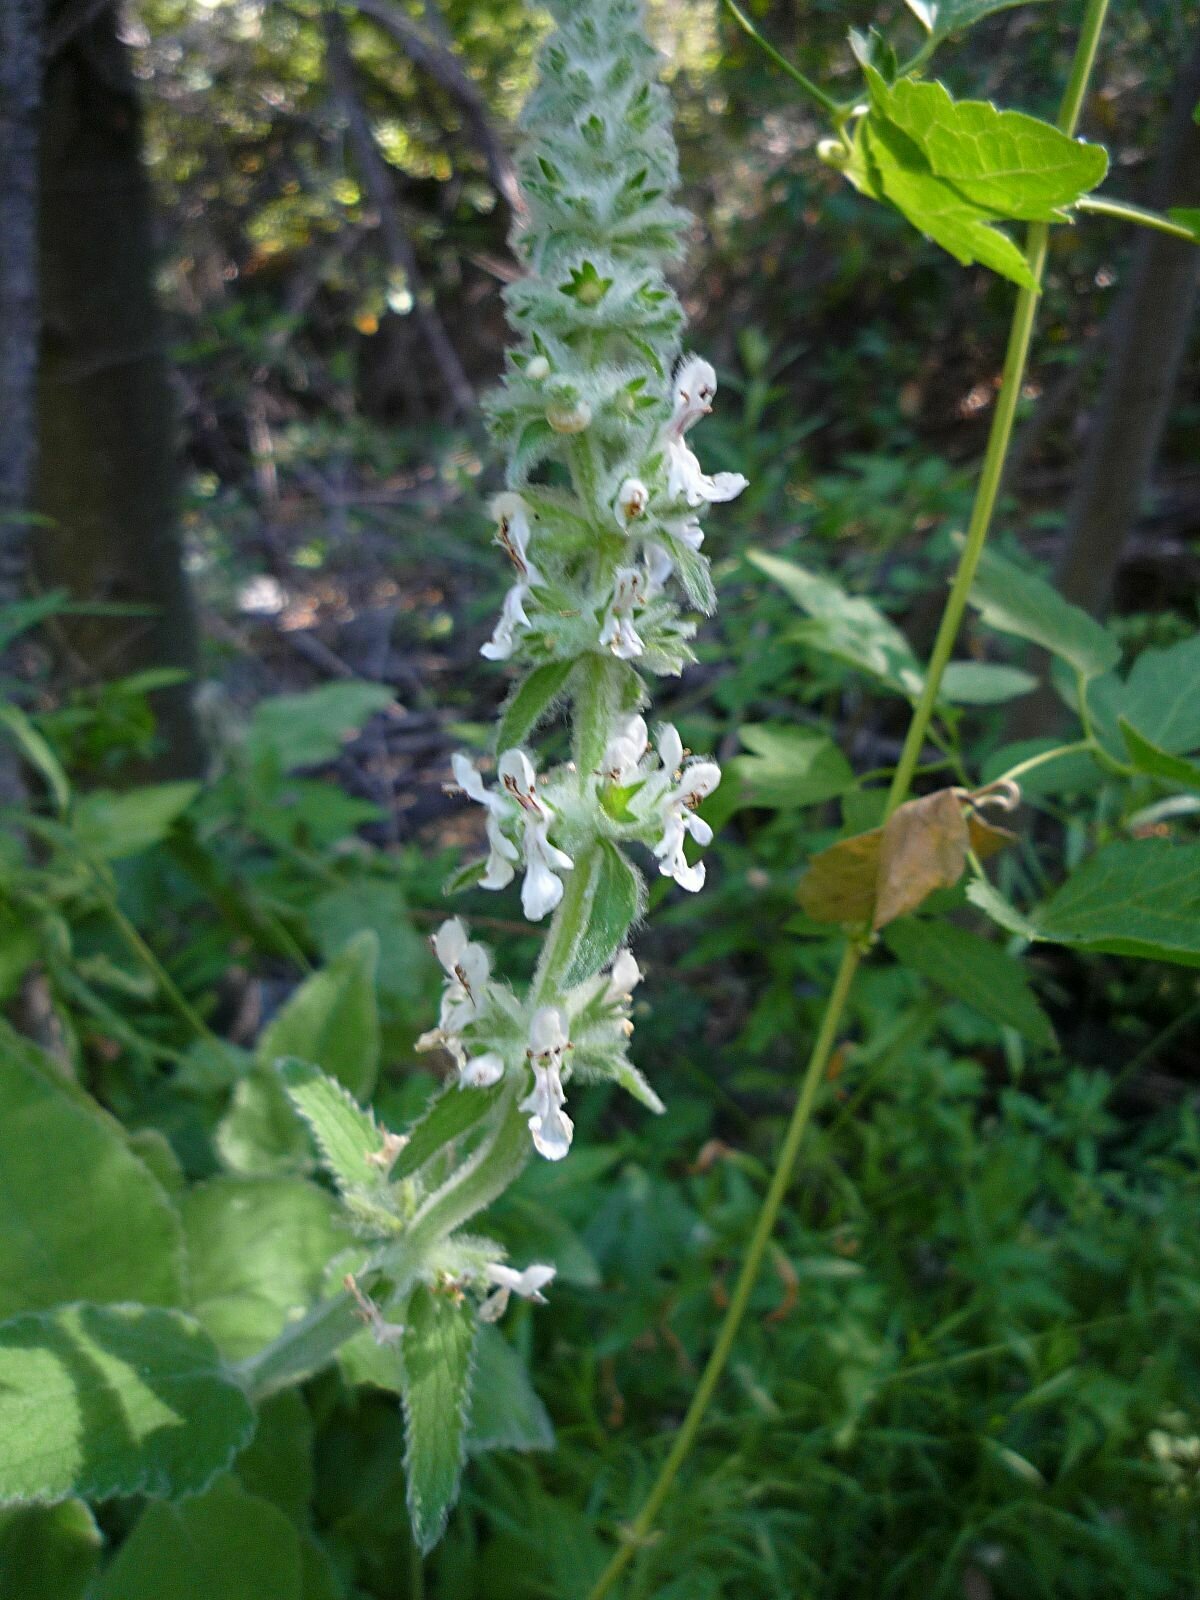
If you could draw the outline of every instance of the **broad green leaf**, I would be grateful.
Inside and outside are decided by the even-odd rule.
[[[283,1057],[295,1057],[311,1062],[341,1081],[357,1099],[367,1100],[374,1086],[380,1053],[379,1024],[375,987],[379,944],[373,932],[367,931],[355,938],[332,962],[304,982],[265,1029],[258,1043],[258,1059],[268,1065]]]
[[[192,1287],[191,1310],[227,1358],[234,1361],[253,1355],[319,1300],[328,1262],[352,1241],[339,1222],[339,1207],[331,1194],[300,1178],[246,1178],[224,1177],[191,1188],[182,1207]]]
[[[1172,784],[1179,784],[1194,790],[1200,790],[1200,764],[1169,753],[1147,739],[1122,716],[1119,725],[1129,756],[1138,770]]]
[[[1069,205],[1103,181],[1109,160],[1102,147],[1069,137],[1051,124],[1016,111],[1002,111],[984,101],[954,101],[942,83],[902,79],[890,87],[876,71],[867,70],[874,109],[916,144],[933,174],[950,185],[968,201],[998,217],[1032,221],[1062,220]]]
[[[641,911],[642,884],[638,874],[612,842],[601,840],[576,866],[569,882],[564,901],[576,891],[571,907],[578,920],[562,982],[566,988],[581,983],[599,971],[616,954]]]
[[[483,1325],[478,1332],[470,1422],[465,1447],[471,1455],[499,1449],[526,1451],[553,1449],[555,1441],[552,1423],[544,1405],[534,1390],[528,1371],[523,1361],[497,1328]]]
[[[71,827],[76,844],[85,855],[102,860],[117,860],[137,854],[160,842],[199,792],[198,783],[176,782],[140,788],[121,793],[97,790],[80,797],[73,811]]]
[[[362,1109],[342,1085],[306,1062],[287,1058],[278,1067],[288,1097],[312,1131],[326,1166],[341,1191],[374,1190],[385,1180],[379,1163],[368,1159],[384,1150],[384,1136],[370,1113]]]
[[[1034,288],[1034,280],[1024,254],[1011,237],[996,226],[997,214],[969,200],[950,182],[935,175],[919,146],[893,123],[872,111],[860,121],[855,142],[855,159],[845,172],[864,192],[891,202],[916,229],[948,252],[963,265],[981,264],[1023,287]]]
[[[971,602],[979,611],[984,622],[1000,631],[1024,638],[1063,658],[1085,678],[1097,677],[1108,671],[1119,659],[1120,649],[1116,639],[1086,613],[1062,598],[1046,581],[1027,572],[992,551],[984,551],[970,595]]]
[[[162,1187],[130,1149],[117,1124],[89,1106],[84,1096],[61,1089],[6,1046],[0,1068],[0,1317],[48,1307],[83,1297],[98,1301],[140,1301],[147,1304],[178,1305],[183,1299],[183,1246],[180,1222]]]
[[[246,1176],[284,1175],[307,1172],[314,1166],[312,1142],[300,1117],[291,1102],[276,1071],[269,1065],[258,1063],[237,1083],[230,1104],[216,1131],[215,1145],[223,1163],[231,1172]]]
[[[956,661],[948,664],[943,677],[940,692],[942,700],[959,705],[990,705],[1004,703],[1032,692],[1037,687],[1038,679],[1031,674],[1007,665],[967,661]]]
[[[737,758],[728,777],[740,779],[748,792],[749,803],[775,809],[790,809],[814,805],[842,794],[856,783],[853,770],[839,749],[827,735],[785,724],[743,725],[738,736],[751,754]]]
[[[1056,1044],[1053,1027],[1038,1002],[1019,961],[993,943],[948,922],[909,919],[890,926],[883,938],[898,960],[997,1023],[1016,1029],[1035,1043],[1051,1050]]]
[[[1162,839],[1109,844],[1083,864],[1033,916],[1038,938],[1088,950],[1161,960],[1189,966],[1200,966],[1200,845],[1174,845]]]
[[[750,562],[780,586],[812,620],[797,630],[795,636],[809,647],[871,674],[909,697],[916,697],[921,691],[922,669],[903,634],[868,600],[850,596],[833,581],[795,563],[755,549],[747,554]]]
[[[238,1457],[233,1469],[243,1489],[272,1503],[292,1519],[301,1523],[306,1522],[314,1485],[313,1444],[313,1420],[304,1397],[299,1389],[285,1389],[260,1404],[254,1437]]]
[[[267,762],[286,773],[302,768],[324,765],[335,758],[343,743],[373,715],[388,708],[394,701],[393,692],[384,685],[355,681],[327,684],[303,694],[274,697],[261,701],[255,709],[246,737],[245,750],[252,762]]]
[[[0,1325],[0,1502],[62,1500],[76,1495],[93,1501],[139,1493],[156,1497],[198,1492],[223,1468],[250,1437],[254,1415],[241,1388],[228,1375],[212,1342],[195,1321],[177,1312],[135,1306],[103,1307],[83,1304],[22,1316]]]
[[[231,1478],[223,1478],[205,1494],[174,1505],[148,1506],[95,1591],[95,1600],[302,1600],[302,1565],[299,1534],[294,1524],[270,1502],[245,1492]]]
[[[908,7],[937,42],[948,35],[968,28],[987,16],[1034,0],[905,0]]]
[[[14,1600],[82,1600],[102,1549],[103,1537],[88,1506],[81,1501],[72,1499],[50,1507],[32,1507],[0,1514],[0,1595],[12,1596]]]
[[[1145,650],[1137,657],[1125,681],[1113,673],[1089,684],[1088,703],[1097,735],[1118,760],[1125,759],[1125,741],[1118,724],[1123,717],[1146,742],[1171,755],[1184,755],[1200,748],[1200,633],[1167,648]]]
[[[478,1322],[473,1306],[419,1285],[412,1295],[405,1316],[405,1331],[401,1343],[406,1441],[407,1499],[415,1543],[424,1554],[437,1543],[458,1493],[470,1405],[472,1358]]]
[[[353,939],[366,930],[374,931],[379,945],[377,988],[381,1013],[381,1048],[408,1051],[412,1040],[412,1024],[424,1017],[430,993],[435,992],[442,978],[428,939],[413,923],[411,911],[401,885],[392,877],[364,877],[357,872],[353,880],[320,896],[308,910],[308,922],[324,960],[331,963]],[[389,1023],[395,1031],[391,1039],[386,1032]]]
[[[1009,902],[986,878],[978,877],[968,883],[966,893],[968,901],[982,911],[994,922],[1005,931],[1032,942],[1039,937],[1037,929],[1033,922]]]
[[[496,749],[500,752],[519,746],[547,715],[557,699],[564,691],[575,665],[573,660],[550,662],[536,668],[523,679],[513,692],[504,707],[496,737]]]

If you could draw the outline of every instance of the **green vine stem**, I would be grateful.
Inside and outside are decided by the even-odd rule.
[[[657,1517],[692,1446],[732,1350],[779,1215],[864,951],[861,945],[851,942],[844,948],[776,1165],[717,1338],[671,1449],[648,1496],[587,1599],[603,1600],[649,1537]],[[917,767],[994,514],[1025,372],[1048,247],[1048,225],[1032,224],[1027,232],[1026,255],[1034,287],[1019,290],[1012,320],[1002,378],[969,527],[932,652],[922,694],[916,706],[887,797],[886,816],[906,800]],[[1056,125],[1065,133],[1075,133],[1110,0],[1089,0]]]

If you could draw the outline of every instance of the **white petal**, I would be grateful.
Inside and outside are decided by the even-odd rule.
[[[567,1046],[569,1039],[564,1013],[556,1006],[541,1007],[533,1017],[530,1027],[530,1048],[535,1055],[557,1052],[561,1053]]]
[[[711,411],[717,385],[715,372],[710,363],[697,356],[690,356],[683,361],[677,370],[673,385],[674,413],[670,429],[680,435]]]
[[[739,473],[722,472],[705,478],[704,498],[711,503],[719,503],[731,501],[739,496],[749,486],[749,479]]]
[[[432,937],[433,947],[438,960],[448,975],[454,977],[468,947],[468,936],[464,925],[458,917],[445,921]]]
[[[536,784],[536,772],[526,753],[517,747],[503,753],[499,760],[498,771],[501,781],[522,799],[528,799],[533,797]]]
[[[555,1267],[545,1264],[532,1264],[521,1272],[500,1263],[490,1263],[485,1270],[489,1280],[498,1286],[529,1299],[545,1303],[540,1291],[552,1281],[557,1273]]]
[[[711,843],[713,838],[713,831],[710,825],[701,817],[694,815],[689,815],[685,820],[685,825],[692,837],[700,846],[705,847]]]
[[[663,724],[656,734],[656,744],[663,768],[673,776],[681,768],[683,757],[683,747],[681,737],[673,724]]]
[[[532,860],[528,865],[522,885],[522,908],[527,920],[535,922],[540,921],[561,902],[564,891],[564,883],[540,860]]]
[[[618,955],[612,965],[606,997],[609,1002],[618,1003],[627,999],[641,980],[642,974],[637,962],[631,951],[624,949]]]
[[[703,862],[690,867],[682,857],[674,864],[674,869],[670,874],[679,886],[689,892],[695,893],[701,891],[706,878],[706,868]]]
[[[470,798],[493,809],[496,797],[487,791],[481,775],[468,757],[461,753],[457,753],[452,756],[451,763],[456,784]]]
[[[544,1158],[554,1161],[561,1160],[568,1154],[573,1134],[573,1121],[562,1109],[553,1108],[545,1115],[534,1114],[529,1117],[528,1124],[535,1148]]]
[[[721,770],[714,761],[698,760],[690,763],[682,772],[678,788],[679,797],[689,804],[709,796],[717,789],[721,780]]]
[[[460,1087],[488,1087],[498,1082],[504,1075],[505,1066],[503,1058],[496,1052],[488,1052],[471,1059],[460,1070]]]
[[[526,581],[520,581],[508,591],[492,638],[481,647],[480,654],[490,660],[508,660],[515,648],[517,627],[528,628],[530,623],[524,608],[524,600],[528,590]]]

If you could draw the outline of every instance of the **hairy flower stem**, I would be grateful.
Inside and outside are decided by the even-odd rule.
[[[724,1320],[676,1438],[651,1490],[617,1550],[587,1598],[603,1600],[647,1538],[696,1437],[735,1342],[791,1179],[864,950],[851,941],[844,949],[780,1151]],[[1000,395],[997,401],[968,532],[935,641],[924,684],[888,794],[887,816],[907,798],[993,518],[1025,373],[1047,251],[1048,227],[1034,223],[1027,232],[1026,255],[1035,286],[1019,290],[1010,330]],[[1058,118],[1058,127],[1070,135],[1075,131],[1110,0],[1089,0]]]

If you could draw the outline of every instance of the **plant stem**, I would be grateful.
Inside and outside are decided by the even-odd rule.
[[[1097,196],[1082,196],[1075,204],[1075,210],[1096,215],[1109,216],[1178,238],[1194,244],[1200,244],[1200,238],[1196,230],[1159,213],[1128,202]]]
[[[603,1600],[646,1539],[699,1430],[708,1405],[731,1352],[785,1196],[864,950],[852,943],[845,947],[772,1177],[721,1327],[678,1434],[651,1490],[619,1547],[588,1596],[588,1600]],[[1027,233],[1026,255],[1034,287],[1020,289],[1014,310],[1003,375],[968,532],[934,646],[924,684],[889,792],[886,810],[889,816],[908,794],[992,520],[1025,371],[1047,251],[1048,226],[1033,223]],[[1074,134],[1110,0],[1089,0],[1058,119],[1060,131]],[[796,79],[796,70],[769,48],[730,0],[724,2],[739,22]],[[823,92],[802,79],[802,86],[832,110]]]
[[[996,783],[1015,782],[1027,773],[1068,755],[1093,752],[1096,747],[1095,742],[1092,738],[1087,737],[1040,753],[1031,757],[1009,769],[994,780]]]
[[[845,108],[805,75],[767,41],[752,22],[732,0],[724,0],[727,9],[738,24],[771,60],[790,76],[807,95],[830,114],[840,118],[845,114]]]
[[[603,1600],[647,1536],[679,1470],[690,1449],[734,1343],[784,1199],[791,1182],[794,1166],[836,1039],[845,1003],[863,954],[856,945],[846,945],[769,1186],[715,1344],[687,1412],[653,1488],[628,1531],[624,1540],[590,1594],[589,1600]]]

